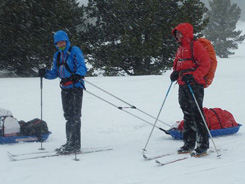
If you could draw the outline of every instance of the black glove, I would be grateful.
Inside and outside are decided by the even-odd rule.
[[[177,71],[173,71],[170,76],[170,80],[173,82],[177,80],[179,75],[179,72]]]
[[[182,78],[182,81],[186,83],[184,84],[188,84],[187,85],[191,83],[196,83],[195,78],[192,76],[194,75],[188,74],[186,76],[185,74]]]
[[[71,79],[73,83],[74,83],[78,82],[81,78],[83,76],[81,76],[77,74],[72,74]]]
[[[38,76],[40,77],[44,77],[46,73],[47,69],[45,68],[41,68],[40,70],[39,68]]]

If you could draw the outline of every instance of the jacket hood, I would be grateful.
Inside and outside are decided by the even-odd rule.
[[[175,31],[178,30],[183,36],[183,41],[188,40],[192,40],[194,36],[193,35],[193,26],[191,24],[187,23],[182,23],[178,25],[173,29],[172,33],[175,37]]]
[[[68,37],[67,33],[61,30],[59,31],[57,31],[54,35],[54,43],[57,49],[58,49],[57,44],[56,46],[57,42],[62,41],[66,41],[66,47],[65,51],[69,49],[70,45],[69,37]]]

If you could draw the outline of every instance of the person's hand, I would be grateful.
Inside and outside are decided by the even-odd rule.
[[[192,76],[194,75],[188,74],[186,76],[185,74],[182,78],[182,81],[185,82],[186,86],[187,85],[191,83],[196,83],[195,78]]]
[[[40,70],[39,68],[38,76],[42,78],[43,77],[45,76],[47,69],[45,68],[41,68]]]
[[[81,76],[77,74],[72,74],[71,79],[73,83],[74,83],[78,82],[81,78],[83,76]]]
[[[179,75],[179,72],[177,71],[173,71],[170,76],[170,80],[173,82],[177,80]]]

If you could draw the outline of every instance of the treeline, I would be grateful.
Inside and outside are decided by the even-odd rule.
[[[178,24],[182,22],[188,22],[194,25],[196,36],[203,36],[202,33],[213,42],[215,46],[217,54],[222,57],[227,57],[233,53],[229,49],[236,49],[238,43],[242,41],[245,37],[239,31],[235,31],[237,21],[241,13],[239,7],[230,3],[226,4],[231,0],[214,0],[212,6],[212,10],[208,11],[204,4],[199,0],[99,0],[89,0],[88,6],[80,6],[76,0],[44,0],[40,1],[36,0],[1,0],[0,5],[0,71],[5,70],[13,73],[17,76],[27,77],[36,75],[38,68],[43,67],[51,67],[53,55],[55,51],[55,47],[53,41],[53,33],[59,30],[63,30],[67,32],[73,45],[80,46],[91,68],[88,74],[93,75],[99,71],[104,75],[148,75],[159,74],[169,69],[172,65],[174,55],[177,46],[175,41],[171,34],[171,30]],[[217,30],[212,24],[226,26]],[[223,11],[219,3],[224,1]],[[220,15],[217,15],[217,10],[214,8],[219,8]],[[213,38],[212,35],[218,35]],[[219,44],[225,43],[224,46]],[[222,50],[217,50],[222,47]]]

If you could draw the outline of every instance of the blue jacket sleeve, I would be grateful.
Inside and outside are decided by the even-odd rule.
[[[47,71],[45,77],[47,79],[56,79],[58,77],[58,73],[57,64],[56,65],[57,61],[57,57],[58,53],[57,51],[54,55],[53,60],[52,69]]]
[[[82,51],[77,47],[75,47],[74,50],[74,55],[73,53],[74,58],[73,58],[77,68],[76,73],[77,74],[81,76],[86,76],[87,72],[87,68],[85,64],[84,57]]]

